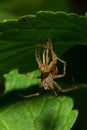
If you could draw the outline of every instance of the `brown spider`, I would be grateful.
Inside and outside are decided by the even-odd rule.
[[[36,76],[31,76],[30,74],[26,74],[24,75],[30,76],[36,78],[40,78],[41,80],[40,86],[39,84],[40,89],[44,88],[46,90],[50,90],[56,97],[57,95],[56,89],[57,89],[62,92],[67,92],[76,88],[70,87],[72,88],[63,89],[62,86],[61,88],[59,84],[54,81],[54,79],[59,78],[61,78],[65,76],[66,72],[66,62],[61,59],[57,56],[53,50],[53,48],[52,43],[50,39],[48,39],[47,44],[43,46],[44,48],[43,54],[42,57],[42,61],[41,59],[38,48],[36,49],[35,54],[36,60],[39,66],[39,68],[41,75],[40,77]],[[64,74],[58,74],[57,60],[58,61],[59,61],[64,64],[63,73]],[[20,95],[26,98],[34,96],[36,96],[40,95],[40,92],[35,93],[30,95],[24,96],[26,95]]]

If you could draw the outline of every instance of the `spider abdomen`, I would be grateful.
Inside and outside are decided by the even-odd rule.
[[[45,77],[41,82],[40,87],[43,87],[45,90],[54,89],[53,84],[53,80],[50,74],[49,76]]]

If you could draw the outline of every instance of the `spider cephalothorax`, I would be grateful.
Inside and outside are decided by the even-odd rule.
[[[72,87],[67,89],[62,89],[64,88],[60,87],[60,85],[54,81],[54,79],[59,78],[61,78],[65,76],[66,72],[66,62],[59,58],[56,54],[53,49],[52,43],[50,39],[49,38],[46,45],[43,45],[42,60],[41,58],[39,50],[39,48],[36,48],[35,54],[36,60],[38,64],[41,75],[40,77],[34,76],[30,76],[32,75],[26,74],[26,75],[36,78],[40,78],[41,80],[40,86],[39,84],[40,89],[44,88],[46,90],[50,90],[56,97],[57,95],[56,89],[57,89],[62,92],[66,92],[74,89],[76,89]],[[63,73],[62,74],[58,74],[58,70],[57,63],[58,61],[62,63],[64,65],[63,69]],[[40,92],[37,92],[37,93],[26,96],[22,96],[26,98],[29,97],[36,96],[40,94]]]

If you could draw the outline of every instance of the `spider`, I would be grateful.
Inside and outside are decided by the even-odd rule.
[[[63,89],[59,84],[54,81],[54,79],[59,78],[61,78],[65,76],[66,72],[66,62],[59,58],[56,54],[53,49],[53,45],[52,44],[51,39],[48,39],[47,44],[45,45],[43,45],[44,51],[43,49],[42,59],[41,59],[39,50],[37,47],[35,53],[36,60],[38,64],[41,75],[42,76],[34,76],[27,74],[24,75],[30,76],[36,78],[40,78],[41,80],[41,82],[39,86],[40,90],[42,90],[43,87],[46,90],[50,90],[53,94],[55,96],[57,96],[56,88],[57,89],[62,92],[67,92],[72,90],[76,88],[71,87],[66,89]],[[58,74],[58,70],[57,63],[58,61],[62,63],[64,65],[63,69],[63,73],[62,74]],[[36,93],[29,95],[21,95],[21,96],[26,98],[40,95],[41,91]]]

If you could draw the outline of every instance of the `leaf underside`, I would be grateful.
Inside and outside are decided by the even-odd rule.
[[[31,70],[37,69],[37,65],[35,61],[35,49],[38,45],[39,42],[41,44],[46,43],[46,42],[48,38],[51,38],[54,46],[54,49],[58,56],[60,56],[64,54],[67,50],[76,44],[87,44],[87,38],[86,33],[87,35],[87,28],[86,30],[87,24],[87,18],[83,16],[81,16],[74,14],[70,14],[59,12],[44,11],[40,11],[35,15],[30,15],[24,16],[16,20],[5,20],[0,22],[0,73],[1,75],[8,72],[12,70],[12,69],[19,68],[19,70],[26,72],[33,71]]]

